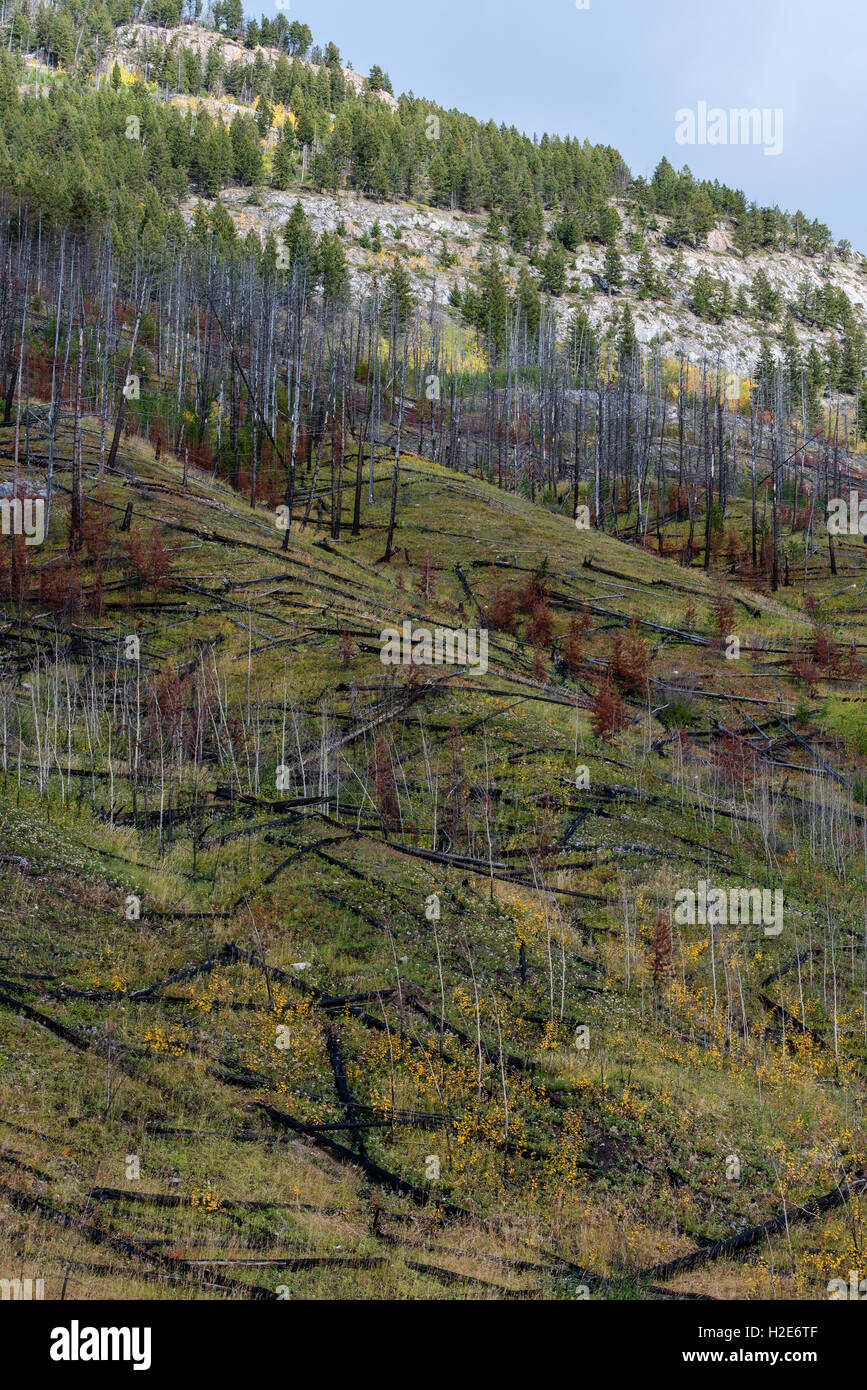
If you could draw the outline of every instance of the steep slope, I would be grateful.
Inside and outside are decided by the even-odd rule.
[[[281,533],[274,513],[141,442],[125,440],[114,473],[98,476],[98,422],[84,422],[85,551],[71,567],[61,500],[45,548],[3,571],[2,955],[0,1058],[1,1269],[78,1297],[824,1297],[828,1281],[854,1266],[864,1223],[865,920],[861,887],[865,849],[861,538],[840,539],[835,579],[815,557],[810,578],[821,625],[791,588],[772,596],[734,590],[475,480],[410,456],[401,459],[395,557],[381,564],[393,478],[380,464],[358,540],[330,541],[312,523]],[[485,629],[489,669],[382,665],[383,632],[410,619],[416,629]],[[768,891],[772,911],[747,922],[683,923],[675,908],[701,886]],[[68,486],[72,439],[57,438],[59,498]],[[724,654],[729,633],[742,639],[738,660]]]

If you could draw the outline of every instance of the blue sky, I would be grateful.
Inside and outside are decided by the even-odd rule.
[[[637,0],[589,0],[589,9],[577,9],[576,0],[368,0],[292,0],[286,17],[309,23],[316,42],[336,41],[345,62],[366,73],[375,61],[389,72],[396,93],[410,90],[484,119],[492,118],[530,132],[568,134],[616,146],[634,173],[650,174],[662,154],[697,174],[743,188],[748,197],[826,221],[834,235],[867,252],[867,196],[861,156],[867,121],[867,3],[863,0]],[[703,102],[709,107],[783,110],[783,147],[778,155],[765,155],[762,146],[707,144],[687,146],[675,142],[676,112]],[[246,0],[247,14],[276,13],[273,0],[257,5]]]

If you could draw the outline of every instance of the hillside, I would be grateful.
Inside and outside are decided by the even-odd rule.
[[[46,1301],[552,1300],[698,1305],[741,1301],[834,1301],[861,1276],[867,1203],[864,1084],[867,1061],[867,577],[865,260],[823,226],[660,163],[651,182],[633,178],[614,148],[487,125],[357,73],[298,20],[249,20],[222,0],[213,26],[180,24],[173,0],[147,7],[57,4],[2,12],[0,69],[0,1281],[3,1301],[40,1279]],[[233,1339],[197,1326],[196,1357]]]
[[[380,470],[361,539],[335,547],[313,528],[294,532],[285,552],[267,509],[250,512],[204,474],[129,444],[109,477],[95,474],[95,422],[84,422],[88,544],[106,576],[100,617],[7,616],[3,629],[3,978],[0,987],[0,1074],[5,1201],[0,1266],[68,1283],[70,1297],[611,1297],[821,1297],[828,1280],[851,1268],[863,1219],[864,918],[856,883],[867,824],[841,729],[863,733],[854,656],[804,697],[785,656],[810,631],[799,607],[744,591],[736,600],[744,654],[733,663],[718,649],[712,583],[601,535],[579,536],[569,520],[413,457],[402,459],[398,563],[378,565],[392,479]],[[534,572],[561,652],[579,615],[571,672],[539,679],[520,607],[512,632],[491,628],[488,671],[382,667],[382,627],[460,625],[523,605]],[[783,926],[667,926],[675,893],[699,882],[783,890]],[[814,585],[833,643],[853,643],[865,610],[820,572]],[[626,725],[598,736],[597,673],[608,667]],[[158,526],[168,561],[149,585],[135,543]],[[806,1198],[838,1192],[848,1200],[812,1221],[800,1220]],[[862,571],[862,547],[853,541],[839,558],[842,575]],[[753,1234],[787,1206],[791,1229]],[[43,563],[65,563],[57,529]],[[124,660],[131,631],[140,637],[140,661]],[[742,1253],[714,1244],[743,1235]]]

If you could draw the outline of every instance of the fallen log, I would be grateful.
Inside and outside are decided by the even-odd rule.
[[[848,1181],[823,1196],[809,1199],[804,1204],[786,1208],[780,1213],[758,1225],[747,1229],[727,1239],[718,1241],[670,1261],[655,1264],[638,1272],[638,1277],[653,1279],[666,1279],[703,1263],[747,1250],[769,1236],[783,1230],[796,1223],[810,1221],[827,1211],[844,1204],[850,1197],[867,1191],[867,1170],[858,1170]]]
[[[449,1215],[473,1219],[472,1213],[436,1196],[427,1190],[416,1186],[405,1179],[382,1168],[370,1159],[364,1159],[351,1150],[316,1132],[312,1126],[303,1123],[265,1102],[257,1101],[253,1105],[259,1108],[276,1124],[312,1139],[315,1143],[340,1161],[360,1167],[367,1177],[379,1185],[409,1197],[417,1204],[424,1206],[434,1204]]]

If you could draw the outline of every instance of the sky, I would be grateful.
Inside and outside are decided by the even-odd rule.
[[[396,94],[407,90],[486,120],[490,118],[530,133],[569,135],[616,147],[634,174],[650,175],[663,154],[678,168],[687,163],[695,175],[742,188],[748,198],[826,222],[834,236],[867,253],[867,191],[860,158],[867,124],[867,8],[865,0],[646,0],[368,0],[289,0],[282,12],[311,26],[315,43],[337,42],[344,63],[366,73],[375,62],[389,73]],[[756,143],[733,142],[729,111],[743,107],[765,111],[766,128]],[[244,0],[247,15],[276,14],[275,0]],[[726,136],[726,143],[702,141],[701,102],[707,113],[706,136]],[[694,115],[694,143],[679,143],[675,135],[690,136],[688,112]]]

